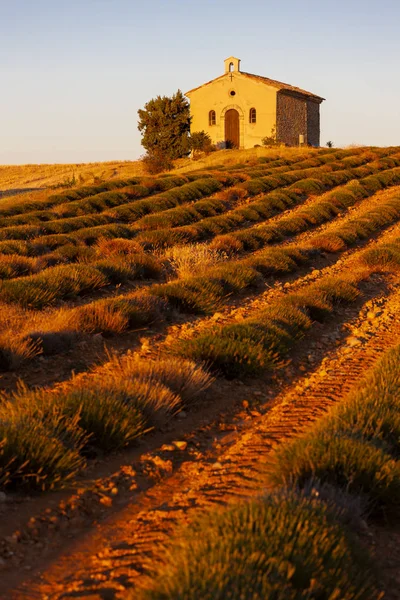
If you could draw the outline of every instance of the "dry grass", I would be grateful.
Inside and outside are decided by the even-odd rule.
[[[117,161],[75,164],[48,164],[8,165],[0,166],[0,190],[8,190],[14,188],[39,188],[55,186],[71,181],[75,178],[77,185],[88,185],[101,181],[145,175],[143,166],[140,160],[134,161]],[[246,150],[225,150],[213,153],[197,161],[189,159],[181,159],[175,162],[174,172],[179,173],[191,172],[196,169],[202,169],[211,168],[216,165],[223,165],[227,166],[239,163],[251,164],[257,162],[258,157],[271,159],[288,158],[299,156],[306,158],[317,153],[317,149],[301,148],[288,148],[284,147],[273,149],[260,147]]]
[[[211,267],[216,265],[228,259],[228,255],[224,252],[211,248],[206,244],[199,243],[179,246],[174,246],[166,250],[162,255],[167,261],[172,271],[172,277],[187,278],[195,275],[201,275]]]
[[[203,169],[212,168],[213,166],[222,165],[228,166],[235,165],[239,163],[249,165],[256,164],[259,158],[266,158],[272,160],[283,158],[292,159],[299,156],[306,158],[318,153],[318,150],[307,148],[292,148],[286,147],[272,148],[259,147],[255,148],[242,150],[222,150],[208,155],[196,161],[189,159],[181,159],[175,162],[176,172],[181,173],[189,172],[198,169]]]
[[[133,240],[131,240],[120,238],[109,239],[105,238],[101,238],[93,245],[97,255],[106,258],[120,256],[120,255],[127,256],[142,252],[142,247]]]
[[[16,165],[0,166],[0,190],[6,190],[14,188],[39,188],[56,186],[72,180],[75,176],[76,185],[91,185],[99,181],[132,177],[145,175],[141,161],[112,161],[110,162],[84,163],[80,164]]]

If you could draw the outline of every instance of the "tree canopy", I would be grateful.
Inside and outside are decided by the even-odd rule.
[[[138,109],[139,119],[138,128],[142,133],[142,145],[149,153],[154,154],[163,155],[171,159],[180,158],[189,154],[190,150],[190,141],[189,137],[190,127],[190,116],[189,103],[179,89],[172,97],[162,96],[158,96],[145,104],[144,109]]]

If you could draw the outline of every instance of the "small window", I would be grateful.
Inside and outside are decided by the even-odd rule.
[[[255,108],[251,108],[249,112],[249,123],[256,123],[256,110]]]
[[[235,96],[236,94],[237,93],[233,90],[232,90],[229,92],[230,96]]]
[[[216,114],[214,110],[210,110],[212,111],[209,111],[209,126],[216,125]]]

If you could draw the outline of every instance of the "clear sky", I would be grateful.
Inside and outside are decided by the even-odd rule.
[[[296,85],[326,98],[321,107],[321,145],[332,139],[336,147],[354,143],[370,145],[400,145],[400,0],[103,0],[0,0],[0,164],[59,162],[84,162],[138,158],[143,152],[137,127],[137,110],[156,95],[170,95],[179,89],[186,91],[222,74],[224,58],[232,55],[240,58],[242,70]]]

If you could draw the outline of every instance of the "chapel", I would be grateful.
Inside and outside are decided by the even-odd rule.
[[[213,143],[227,142],[230,146],[240,148],[250,148],[262,144],[262,139],[273,134],[278,142],[289,146],[308,145],[318,147],[320,143],[320,105],[324,98],[294,86],[261,76],[248,73],[240,70],[240,59],[231,56],[224,61],[224,74],[184,94],[190,99],[191,125],[191,132],[204,131],[209,134]]]

